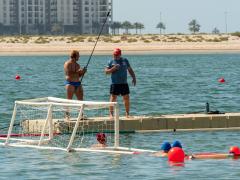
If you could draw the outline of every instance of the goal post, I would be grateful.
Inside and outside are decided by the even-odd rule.
[[[117,149],[119,146],[119,108],[117,102],[102,102],[82,101],[62,99],[60,98],[48,97],[46,98],[42,98],[19,101],[15,102],[14,108],[9,128],[5,139],[5,145],[12,146],[35,146],[37,148],[42,146],[52,148],[57,147],[68,151],[78,149],[91,149],[93,145],[97,143],[96,138],[97,133],[106,133],[109,147]],[[114,109],[114,118],[110,120],[109,113],[109,108],[111,105]]]
[[[121,142],[119,126],[119,106],[117,102],[102,102],[86,101],[70,100],[52,97],[47,97],[43,98],[39,98],[19,101],[15,101],[15,103],[11,120],[7,134],[0,134],[0,145],[19,147],[25,147],[43,149],[51,149],[68,151],[106,152],[111,153],[134,154],[135,151],[144,152],[153,152],[155,151],[125,147],[124,146],[124,140]],[[113,111],[113,117],[110,117],[110,106]],[[104,144],[100,137],[104,138]]]

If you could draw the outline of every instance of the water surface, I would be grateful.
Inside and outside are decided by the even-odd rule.
[[[201,54],[179,55],[127,56],[137,76],[137,87],[130,86],[131,96],[131,115],[155,115],[179,113],[205,112],[205,103],[209,101],[211,110],[218,110],[222,112],[240,112],[239,82],[240,54]],[[93,153],[68,153],[60,151],[53,151],[0,147],[0,168],[1,175],[0,179],[40,179],[114,179],[210,179],[239,179],[239,170],[240,160],[203,160],[187,161],[184,167],[171,167],[166,159],[158,158],[144,154],[132,156],[126,155],[117,155]],[[8,126],[11,117],[14,101],[25,99],[50,96],[65,98],[63,65],[67,57],[61,56],[37,56],[35,57],[0,57],[0,67],[1,71],[0,82],[0,127]],[[173,133],[169,132],[122,134],[120,139],[122,145],[140,148],[158,149],[162,141],[167,140],[171,142],[177,139],[181,141],[186,152],[227,152],[231,145],[239,145],[239,131],[222,131],[210,132],[179,132]],[[109,56],[94,56],[89,65],[88,72],[83,80],[85,100],[102,101],[109,101],[109,76],[105,75],[103,71],[109,59]],[[83,67],[86,63],[89,56],[82,56],[80,62]],[[125,115],[121,98],[119,98],[121,115]],[[227,81],[221,84],[217,81],[222,77]],[[15,80],[16,73],[22,77],[20,81]],[[131,83],[131,77],[128,82]]]

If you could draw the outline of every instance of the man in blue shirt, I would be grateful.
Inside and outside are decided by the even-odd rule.
[[[110,95],[110,102],[116,102],[117,100],[117,96],[121,95],[123,97],[124,107],[125,105],[126,116],[128,119],[129,115],[130,103],[129,93],[130,93],[128,84],[127,79],[127,73],[128,71],[132,78],[132,82],[135,87],[136,83],[136,78],[135,74],[128,61],[126,58],[121,57],[121,49],[117,48],[116,48],[113,53],[113,60],[109,61],[108,65],[105,69],[105,73],[107,74],[111,74],[111,78]],[[113,109],[114,108],[110,107],[110,117],[114,116],[113,115]]]

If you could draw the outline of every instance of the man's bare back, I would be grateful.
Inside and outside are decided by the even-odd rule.
[[[71,59],[67,61],[66,61],[64,65],[64,69],[66,77],[65,77],[67,81],[74,82],[78,82],[80,77],[79,73],[80,69],[80,65],[76,62],[71,60]]]

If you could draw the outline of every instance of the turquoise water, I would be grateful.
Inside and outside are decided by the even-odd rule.
[[[131,110],[131,115],[156,115],[178,113],[204,112],[206,102],[210,103],[211,110],[218,110],[222,112],[240,112],[239,80],[240,54],[192,54],[190,55],[161,55],[139,56],[128,56],[137,77],[137,87],[130,86],[132,103]],[[0,147],[0,166],[1,178],[22,179],[37,179],[41,178],[50,179],[105,179],[109,178],[120,179],[126,178],[131,179],[205,179],[209,178],[226,179],[239,179],[239,170],[240,160],[201,160],[187,161],[184,167],[171,167],[165,159],[157,158],[144,154],[131,156],[127,155],[116,155],[93,153],[67,153],[59,151],[51,151]],[[37,56],[35,57],[0,57],[0,67],[1,71],[0,82],[0,127],[8,126],[15,100],[19,100],[46,96],[65,97],[63,64],[67,57],[61,56]],[[213,132],[208,132],[145,133],[125,134],[121,135],[123,145],[157,150],[160,143],[164,140],[174,141],[176,139],[180,140],[183,144],[186,152],[227,152],[230,145],[239,145],[239,131],[223,131]],[[109,83],[109,77],[104,74],[103,70],[110,56],[94,56],[89,66],[88,71],[83,81],[85,94],[85,100],[108,101]],[[82,56],[80,64],[85,65],[89,56]],[[225,77],[226,83],[220,84],[218,81],[219,77]],[[124,115],[123,107],[120,97],[119,99],[121,114]],[[15,74],[20,74],[21,81],[15,81]]]

